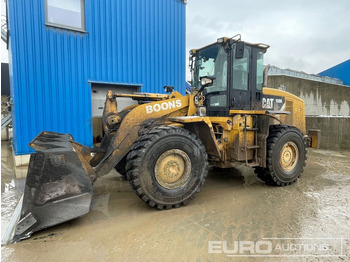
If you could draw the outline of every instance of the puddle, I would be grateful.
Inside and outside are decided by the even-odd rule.
[[[146,260],[155,261],[177,260],[182,261],[224,261],[229,259],[223,254],[208,254],[208,241],[227,241],[232,248],[234,241],[257,241],[265,239],[299,238],[292,243],[308,243],[305,239],[316,238],[344,238],[345,254],[340,260],[349,261],[350,214],[349,152],[321,152],[310,150],[306,168],[299,181],[291,186],[283,187],[275,187],[267,186],[256,177],[251,168],[241,167],[223,171],[211,170],[201,191],[186,207],[164,211],[159,211],[149,207],[135,195],[128,182],[114,172],[97,180],[94,187],[94,196],[91,210],[88,215],[34,234],[31,238],[21,242],[2,247],[2,259],[8,261],[59,261],[63,259],[67,261],[99,261],[103,258],[108,261]],[[2,184],[2,213],[6,219],[14,208],[13,204],[20,196],[16,190],[18,184],[10,174]],[[274,261],[288,261],[285,257]],[[246,261],[261,261],[250,258]],[[317,262],[324,259],[314,258]]]

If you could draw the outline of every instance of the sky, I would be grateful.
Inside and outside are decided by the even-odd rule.
[[[216,39],[224,36],[231,37],[240,33],[243,41],[268,44],[270,47],[264,57],[264,64],[270,64],[282,68],[287,68],[312,74],[316,74],[345,61],[350,58],[350,0],[295,0],[291,1],[281,0],[243,0],[239,1],[231,0],[188,0],[186,18],[186,55],[188,59],[188,51],[194,48],[199,48],[216,41]],[[191,78],[187,67],[187,79]]]
[[[188,62],[188,53],[190,49],[202,47],[223,36],[231,37],[240,33],[243,41],[268,44],[270,47],[264,57],[264,63],[274,65],[281,68],[287,68],[312,74],[316,74],[349,59],[350,55],[350,0],[295,0],[291,1],[281,0],[243,0],[239,1],[231,0],[188,0],[186,14],[186,62]],[[7,62],[6,46],[1,40],[1,60]],[[3,4],[4,0],[1,0],[2,13],[6,13]],[[190,73],[186,65],[187,79],[190,79]]]
[[[6,48],[6,43],[2,40],[0,39],[1,58],[1,62],[6,63],[8,63],[8,52]],[[5,13],[6,15],[6,10],[4,2],[4,0],[2,0],[0,1],[1,9],[1,25],[4,19],[6,19]]]

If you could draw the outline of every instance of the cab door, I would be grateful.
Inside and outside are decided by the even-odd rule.
[[[264,52],[265,51],[260,48],[254,47],[252,53],[251,78],[251,109],[254,110],[261,110],[263,109],[262,104],[262,100],[263,96],[262,91],[264,79],[264,73],[263,56]]]
[[[264,50],[257,46],[249,46],[245,45],[243,55],[240,59],[235,55],[237,46],[233,46],[231,58],[231,69],[230,92],[229,99],[230,109],[241,110],[262,110],[262,91],[264,74],[263,73],[264,69],[263,62],[263,58]]]
[[[232,49],[231,62],[231,66],[232,74],[231,72],[230,95],[229,101],[230,109],[241,110],[247,110],[251,109],[251,90],[250,85],[251,85],[250,81],[251,77],[250,71],[251,63],[251,47],[247,46],[244,46],[244,52],[242,58],[236,58],[235,54],[237,46],[235,44]]]

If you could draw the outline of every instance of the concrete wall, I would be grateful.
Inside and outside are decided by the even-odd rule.
[[[334,150],[339,150],[350,149],[350,117],[330,117],[324,116],[326,117],[314,116],[307,116],[306,119],[306,126],[307,130],[310,129],[320,129],[321,133],[320,148]]]
[[[340,116],[350,116],[350,86],[335,85],[322,82],[315,81],[285,76],[268,76],[268,86],[272,88],[277,88],[280,86],[285,86],[285,90],[301,98],[305,101],[305,105],[306,115]]]
[[[350,86],[344,86],[309,80],[292,77],[280,75],[282,76],[268,76],[268,87],[275,88],[284,87],[286,91],[291,93],[301,98],[305,101],[306,121],[306,125],[307,129],[321,129],[321,137],[320,148],[336,150],[345,149],[350,149]]]

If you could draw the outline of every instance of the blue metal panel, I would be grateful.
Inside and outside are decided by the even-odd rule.
[[[180,0],[150,0],[146,1],[132,0],[85,0],[85,9],[86,33],[78,32],[46,26],[44,0],[8,0],[9,6],[10,54],[10,75],[11,93],[15,103],[13,112],[14,140],[15,154],[26,154],[32,152],[27,145],[37,134],[43,130],[71,133],[78,142],[92,146],[91,94],[90,82],[119,83],[129,84],[136,83],[142,86],[142,91],[162,93],[164,85],[172,85],[181,92],[185,93],[185,4]]]
[[[333,78],[337,78],[343,81],[344,85],[346,85],[350,86],[350,59],[346,61],[337,65],[320,73],[318,75],[331,77]]]

